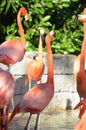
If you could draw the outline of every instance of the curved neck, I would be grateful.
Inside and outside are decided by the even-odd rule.
[[[42,63],[42,37],[40,33],[39,42],[39,53],[38,51],[39,55],[39,62]]]
[[[18,12],[17,19],[17,23],[19,28],[19,32],[21,39],[22,45],[23,43],[24,48],[26,48],[26,41],[24,35],[24,30],[21,23],[21,12]]]
[[[84,38],[86,38],[86,22],[82,23],[84,24]]]
[[[52,51],[50,45],[50,40],[47,39],[46,43],[47,51],[48,65],[48,77],[47,82],[52,83],[52,85],[54,81],[52,80],[54,79],[53,76],[53,64]]]
[[[86,42],[86,38],[84,38],[83,41],[82,45],[81,50],[80,63],[80,71],[86,72],[85,71],[85,50]]]

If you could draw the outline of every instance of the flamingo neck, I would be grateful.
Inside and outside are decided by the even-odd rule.
[[[48,83],[52,83],[52,85],[54,81],[53,80],[53,65],[52,52],[50,45],[50,40],[47,40],[46,45],[47,49],[47,53],[48,63],[48,77],[47,81]]]
[[[84,23],[84,39],[86,36],[86,9],[85,7],[83,12],[85,17],[84,18],[83,25]]]
[[[84,38],[86,38],[86,22],[84,22]]]
[[[22,26],[21,19],[21,12],[18,12],[17,21],[18,26],[19,28],[19,32],[21,39],[21,41],[25,49],[26,49],[26,42],[24,34],[24,30]]]
[[[39,62],[42,63],[42,37],[40,33],[39,44]]]
[[[85,71],[85,50],[86,42],[86,38],[84,38],[83,41],[82,45],[81,50],[80,63],[80,71],[86,72]]]
[[[42,44],[43,40],[44,30],[44,28],[40,28],[40,32],[39,43],[39,53],[38,51],[39,55],[39,61],[41,65],[42,63],[42,58],[43,60],[42,55],[42,46],[43,42]]]

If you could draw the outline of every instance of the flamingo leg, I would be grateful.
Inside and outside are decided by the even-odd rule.
[[[6,109],[5,114],[5,130],[8,130],[8,119],[9,109],[9,105]]]
[[[81,98],[80,96],[80,102],[85,98]],[[80,106],[80,111],[82,107],[83,106]]]
[[[24,130],[28,130],[28,125],[30,121],[31,117],[32,114],[30,113],[29,117],[25,126]]]
[[[11,102],[13,110],[14,110],[14,100],[12,96]]]
[[[31,80],[29,83],[29,91],[31,88]]]
[[[3,123],[3,108],[1,108],[0,111],[0,130],[3,130],[3,126],[4,128]]]
[[[10,67],[9,65],[7,71],[10,72]]]
[[[2,119],[3,130],[5,129],[5,124],[6,126],[5,122],[6,116],[6,107],[4,107],[3,110],[3,121]]]
[[[3,128],[1,128],[2,124],[1,113],[1,109],[0,112],[0,130]]]
[[[38,128],[38,126],[39,114],[37,114],[36,123],[34,129],[35,130],[39,129]]]
[[[30,90],[31,88],[32,82],[30,80],[28,89]],[[28,115],[29,117],[29,114]]]
[[[11,102],[13,110],[14,110],[14,100],[12,96]],[[10,74],[10,70],[11,66],[8,66],[7,72],[8,71]]]

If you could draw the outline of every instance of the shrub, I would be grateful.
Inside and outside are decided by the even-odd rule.
[[[38,48],[39,32],[39,27],[44,27],[45,29],[45,34],[46,34],[51,30],[53,29],[54,30],[56,34],[54,35],[51,47],[52,47],[53,53],[60,54],[76,54],[76,55],[80,53],[81,43],[82,45],[83,33],[83,26],[81,22],[79,21],[74,21],[77,15],[81,13],[86,5],[85,2],[86,4],[85,0],[81,1],[82,0],[28,0],[30,1],[24,0],[1,0],[0,3],[0,40],[1,42],[7,39],[13,38],[15,35],[15,37],[19,37],[18,29],[16,21],[16,17],[18,9],[22,6],[24,6],[26,7],[28,11],[28,15],[29,19],[28,22],[22,20],[25,32],[25,35],[27,43],[27,51],[31,50],[35,50]],[[44,51],[45,49],[45,43],[44,45]]]

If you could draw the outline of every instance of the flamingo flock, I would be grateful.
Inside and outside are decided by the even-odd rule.
[[[54,36],[54,31],[51,31],[48,35],[47,33],[45,41],[47,50],[48,72],[48,75],[46,83],[41,83],[41,79],[42,76],[44,71],[43,57],[42,54],[42,44],[43,40],[42,40],[44,33],[44,28],[40,28],[39,47],[39,55],[38,60],[34,60],[28,63],[25,69],[26,69],[26,73],[25,84],[32,81],[33,80],[40,81],[40,82],[36,82],[38,83],[31,89],[27,92],[25,94],[18,104],[15,107],[9,119],[9,112],[10,104],[14,94],[15,86],[15,82],[14,78],[10,72],[11,71],[8,71],[10,67],[11,66],[18,62],[22,60],[25,54],[26,48],[26,42],[24,34],[24,30],[22,26],[21,20],[21,16],[24,16],[25,20],[27,20],[27,12],[26,8],[22,7],[21,7],[18,12],[17,19],[18,29],[19,27],[20,40],[14,39],[3,42],[0,46],[0,62],[8,66],[8,70],[6,71],[7,70],[0,69],[0,92],[0,130],[8,130],[8,124],[13,118],[16,114],[22,111],[29,112],[30,114],[30,115],[25,126],[24,130],[26,130],[28,129],[28,125],[32,114],[37,114],[36,123],[34,129],[35,130],[39,129],[38,128],[38,121],[40,113],[44,110],[49,103],[53,97],[54,93],[54,86],[53,69],[53,65],[52,52],[50,44],[52,39],[53,34]]]
[[[0,62],[8,66],[8,70],[6,70],[0,69],[0,130],[8,130],[8,125],[18,113],[23,112],[28,112],[29,116],[26,123],[24,127],[24,130],[28,130],[30,120],[32,115],[35,114],[37,115],[35,124],[34,129],[34,130],[38,130],[38,125],[39,117],[42,112],[48,105],[52,99],[54,95],[54,74],[53,69],[54,71],[53,59],[51,47],[51,43],[54,32],[53,30],[48,33],[45,38],[46,47],[47,51],[47,61],[48,65],[47,66],[48,70],[47,81],[44,83],[40,82],[45,68],[43,63],[42,48],[43,41],[44,29],[43,27],[40,28],[39,45],[38,56],[38,60],[33,60],[27,64],[25,69],[26,71],[25,85],[33,80],[37,80],[37,83],[25,93],[21,99],[14,108],[10,116],[9,118],[9,116],[10,104],[15,92],[15,80],[12,74],[8,71],[11,66],[20,61],[23,60],[26,50],[26,42],[24,34],[24,30],[22,26],[21,20],[21,16],[25,16],[24,17],[26,21],[28,19],[27,15],[27,11],[25,7],[21,7],[18,12],[17,19],[17,24],[19,29],[20,39],[21,40],[16,39],[12,39],[4,42],[0,45]],[[74,73],[77,85],[77,91],[79,95],[80,99],[80,102],[76,105],[74,109],[80,108],[79,118],[80,118],[79,122],[74,126],[74,130],[86,130],[86,75],[85,66],[86,58],[85,54],[86,38],[86,8],[84,8],[84,14],[82,15],[78,15],[78,20],[82,20],[84,27],[84,35],[81,49],[81,53],[78,55],[74,64]]]
[[[25,111],[30,113],[30,115],[28,119],[25,127],[24,130],[28,130],[28,125],[32,114],[37,114],[36,124],[35,125],[34,130],[37,130],[38,125],[38,121],[39,115],[49,103],[53,97],[54,93],[54,85],[53,70],[52,52],[51,50],[50,43],[52,39],[52,37],[54,33],[52,30],[49,34],[48,33],[45,40],[46,42],[47,51],[48,69],[48,73],[47,82],[45,83],[36,84],[35,86],[26,93],[25,94],[18,104],[15,107],[10,117],[9,122],[11,121],[16,114],[22,111]]]

